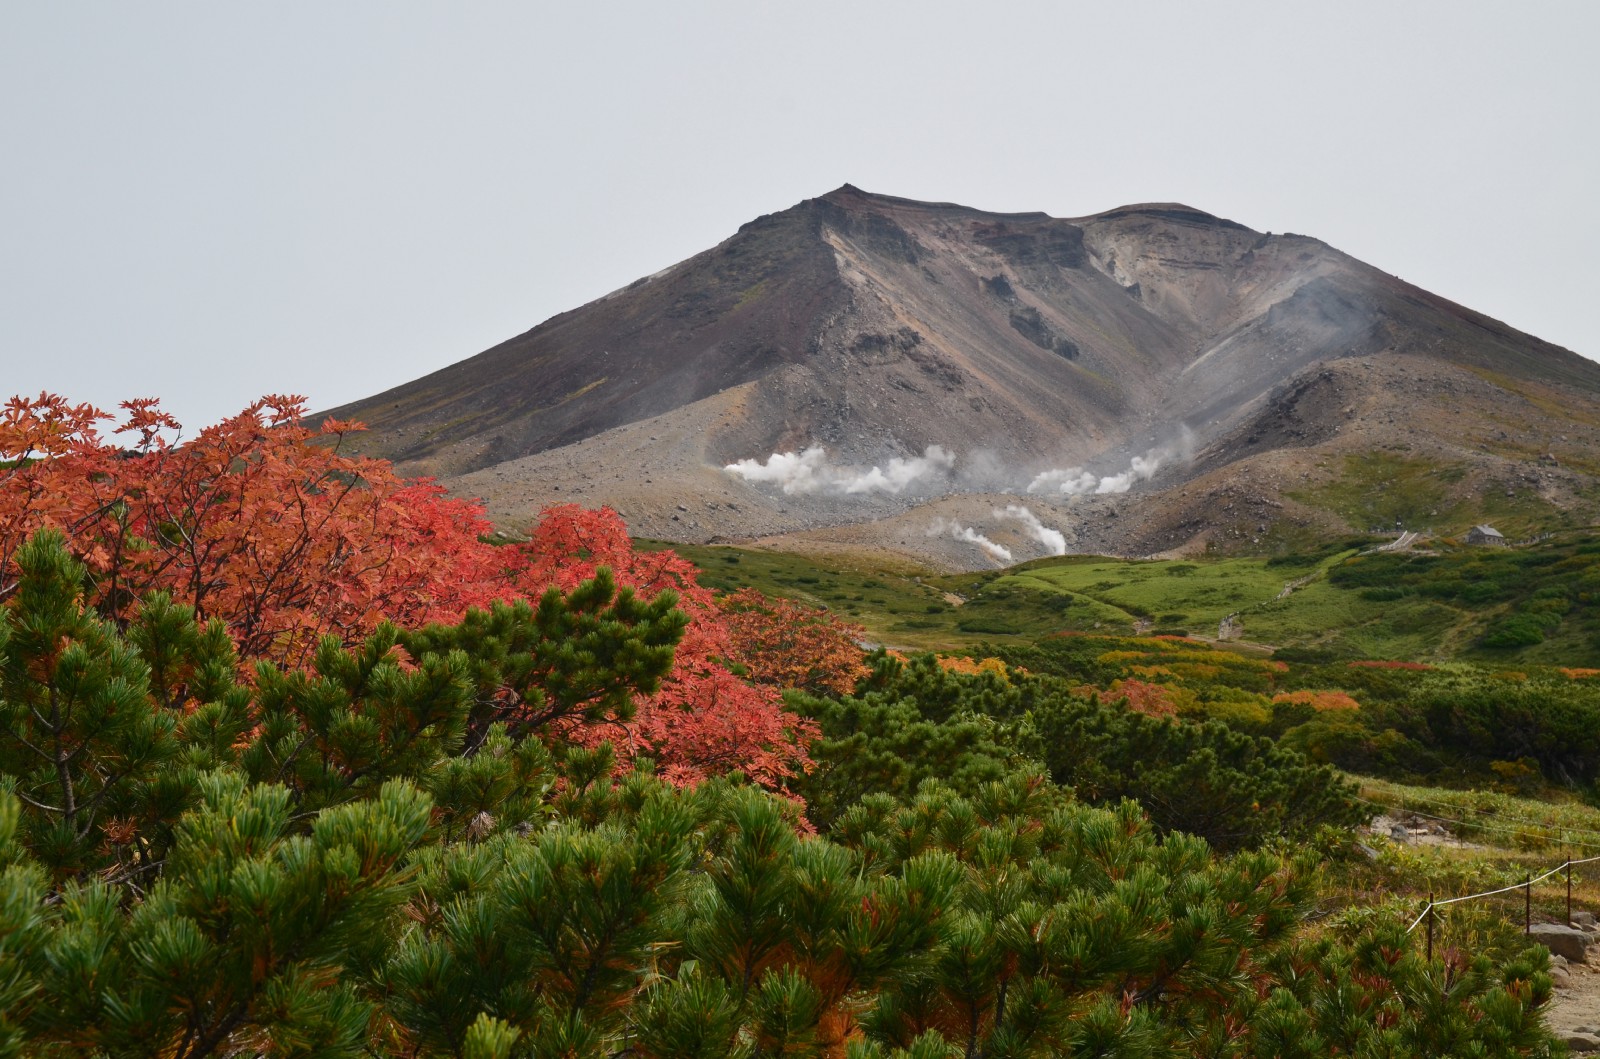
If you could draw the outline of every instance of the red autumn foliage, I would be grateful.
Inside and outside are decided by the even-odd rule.
[[[604,566],[610,567],[619,585],[632,587],[645,599],[670,588],[691,621],[677,649],[673,670],[656,694],[641,699],[622,741],[608,727],[567,734],[582,743],[611,739],[624,757],[636,752],[653,755],[670,781],[688,783],[737,769],[764,786],[781,787],[785,779],[811,766],[806,749],[817,734],[815,723],[783,708],[780,687],[743,681],[723,664],[726,660],[750,669],[752,662],[710,590],[698,584],[696,567],[670,550],[642,553],[633,548],[622,519],[611,509],[590,510],[569,504],[545,509],[527,544],[516,547],[528,560],[518,578],[526,584],[570,590]],[[775,641],[782,633],[776,629],[764,638]]]
[[[619,734],[612,725],[572,736],[589,741],[613,737],[622,751],[648,751],[674,779],[687,781],[736,767],[771,787],[807,766],[811,725],[783,708],[777,688],[739,680],[723,660],[764,672],[774,659],[757,658],[783,635],[760,625],[788,617],[786,608],[742,604],[744,617],[735,623],[698,581],[694,566],[670,551],[636,552],[617,513],[565,505],[544,510],[529,542],[495,547],[482,539],[492,529],[481,506],[445,495],[433,482],[401,479],[387,461],[342,452],[344,439],[362,424],[327,421],[319,431],[303,426],[304,399],[272,395],[180,444],[177,423],[150,400],[126,402],[124,418],[106,438],[107,414],[46,393],[35,400],[13,398],[0,413],[0,601],[15,588],[14,552],[30,534],[47,527],[61,530],[93,578],[89,602],[110,619],[125,619],[145,593],[162,589],[206,619],[224,620],[245,659],[300,666],[324,634],[355,644],[385,619],[403,626],[457,619],[470,607],[540,594],[551,585],[566,592],[607,565],[620,585],[648,598],[670,588],[691,620],[670,675]],[[850,664],[835,641],[847,635],[814,618],[784,665],[811,665],[825,682],[842,679]]]
[[[493,582],[495,556],[485,554],[475,535],[488,527],[480,512],[429,484],[404,482],[382,461],[343,455],[338,442],[359,424],[327,423],[319,433],[299,424],[303,404],[295,398],[268,397],[181,445],[168,438],[179,426],[149,401],[128,402],[126,419],[113,433],[135,435],[126,449],[101,436],[104,413],[44,394],[36,401],[13,399],[0,417],[0,459],[11,462],[0,478],[0,597],[9,592],[14,551],[30,533],[49,526],[62,531],[94,579],[89,601],[106,616],[121,620],[148,591],[164,590],[202,617],[226,620],[244,656],[294,664],[303,661],[322,633],[357,640],[383,616],[408,623],[443,617],[491,599],[478,590]]]

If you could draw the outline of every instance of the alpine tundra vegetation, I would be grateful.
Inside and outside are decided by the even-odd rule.
[[[1442,687],[1406,685],[1413,672],[1245,655],[1178,637],[1051,636],[966,657],[863,649],[863,630],[802,601],[714,591],[672,551],[635,548],[611,512],[546,510],[526,541],[497,538],[477,507],[338,447],[354,423],[303,428],[295,400],[272,399],[180,445],[153,404],[129,407],[130,446],[103,439],[96,411],[48,397],[9,404],[0,427],[0,1055],[640,1057],[1555,1055],[1559,1047],[1541,1020],[1553,992],[1548,954],[1494,917],[1444,927],[1437,948],[1406,930],[1415,906],[1384,897],[1418,881],[1358,854],[1349,827],[1371,816],[1356,785],[1324,761],[1350,742],[1316,734],[1336,717],[1423,718],[1400,734],[1443,760],[1493,771],[1468,716],[1436,705]],[[1532,789],[1593,782],[1590,751],[1538,728],[1553,721],[1528,708]],[[1500,730],[1507,700],[1485,695],[1473,708]]]

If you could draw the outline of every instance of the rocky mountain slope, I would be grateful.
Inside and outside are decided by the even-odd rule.
[[[725,243],[433,374],[333,412],[368,422],[367,449],[484,500],[512,528],[550,502],[611,503],[639,534],[685,540],[778,538],[796,548],[887,548],[954,567],[1000,562],[994,543],[1019,560],[1061,549],[1136,554],[1212,548],[1265,548],[1394,519],[1454,523],[1498,516],[1517,532],[1590,517],[1600,465],[1600,366],[1410,285],[1306,236],[1263,233],[1180,204],[1140,204],[1072,220],[875,196],[849,186],[747,224]]]

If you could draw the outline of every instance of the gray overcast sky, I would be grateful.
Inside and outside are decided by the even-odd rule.
[[[267,392],[303,392],[320,408],[375,392],[447,364],[721,241],[747,220],[850,182],[874,192],[1073,217],[1136,201],[1179,200],[1265,230],[1309,233],[1386,270],[1564,346],[1600,358],[1600,31],[1600,2],[1316,3],[704,3],[122,2],[6,0],[0,6],[0,374],[5,394],[48,389],[110,407],[125,397],[157,395],[193,429]]]

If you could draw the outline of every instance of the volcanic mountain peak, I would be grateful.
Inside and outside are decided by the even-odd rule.
[[[721,244],[446,369],[337,411],[373,425],[368,448],[490,500],[494,514],[527,517],[529,506],[566,499],[625,504],[637,531],[676,537],[751,536],[894,517],[935,494],[1051,496],[1155,489],[1263,456],[1260,439],[1277,438],[1272,475],[1307,473],[1294,451],[1328,452],[1400,443],[1446,456],[1483,452],[1469,422],[1428,413],[1487,383],[1501,401],[1545,402],[1580,435],[1600,393],[1600,366],[1402,282],[1306,236],[1264,234],[1181,203],[1140,203],[1081,218],[988,211],[873,194],[849,185],[750,222]],[[1084,530],[1078,540],[1121,551],[1213,539],[1219,519],[1184,506],[1181,526],[1156,513],[1143,530]]]

